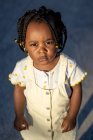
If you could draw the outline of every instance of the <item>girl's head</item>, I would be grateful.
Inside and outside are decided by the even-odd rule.
[[[66,28],[61,19],[61,16],[59,12],[54,12],[53,10],[49,9],[47,9],[47,8],[43,6],[38,9],[40,10],[35,10],[37,9],[27,11],[21,18],[20,17],[17,24],[18,38],[17,40],[16,40],[18,44],[23,51],[25,51],[26,47],[26,35],[28,27],[33,21],[33,23],[37,23],[39,24],[44,23],[48,25],[46,26],[48,26],[53,37],[53,40],[58,48],[57,50],[59,50],[56,52],[62,52],[63,49],[65,45],[67,37],[67,33]]]

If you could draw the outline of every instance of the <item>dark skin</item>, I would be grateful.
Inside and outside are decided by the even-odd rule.
[[[34,67],[40,70],[47,71],[49,71],[55,67],[59,59],[59,56],[55,55],[57,54],[56,44],[53,41],[54,39],[50,29],[46,23],[41,23],[31,22],[28,26],[26,34],[25,45],[25,47],[31,58],[33,59],[33,63]],[[81,83],[79,83],[76,85],[71,87],[72,91],[72,95],[70,98],[70,107],[68,113],[68,114],[64,119],[61,127],[63,128],[63,132],[66,132],[72,130],[76,125],[76,121],[77,115],[79,111],[81,103],[82,96],[82,92]],[[26,129],[28,129],[28,124],[24,116],[24,109],[26,98],[25,100],[24,91],[25,87],[21,87],[18,85],[16,85],[14,91],[14,99],[15,113],[16,115],[14,123],[14,127],[19,131]]]
[[[25,102],[26,100],[24,94],[24,89],[26,88],[22,87],[18,86],[20,85],[16,85],[14,89],[14,104],[16,116],[14,122],[14,126],[18,131],[26,129],[28,129],[28,124],[24,116],[24,112]],[[22,126],[22,124],[25,124],[25,126]]]
[[[63,123],[62,124],[63,132],[66,132],[72,130],[76,125],[76,121],[77,117],[80,107],[82,99],[82,90],[81,83],[80,83],[76,85],[72,87],[71,86],[72,91],[72,95],[70,99],[70,104],[68,114],[66,118],[65,116]]]

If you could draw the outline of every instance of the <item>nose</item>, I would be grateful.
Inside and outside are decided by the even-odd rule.
[[[47,51],[46,47],[44,43],[40,44],[39,45],[39,52],[42,53]]]

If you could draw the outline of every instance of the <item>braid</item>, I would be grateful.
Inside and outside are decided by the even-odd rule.
[[[43,6],[39,8],[39,10],[34,9],[32,10],[27,11],[21,18],[20,17],[17,23],[17,26],[18,38],[16,42],[17,42],[20,48],[24,51],[25,46],[23,45],[25,44],[26,32],[28,24],[33,21],[41,23],[39,22],[46,22],[49,26],[54,35],[56,41],[59,47],[59,51],[60,53],[63,49],[65,45],[67,38],[67,32],[66,28],[61,19],[61,16],[59,12],[54,12],[54,11],[50,9],[46,9],[46,8],[47,7]]]
[[[17,41],[16,41],[21,49],[24,51],[24,44],[26,35],[26,31],[27,27],[31,20],[31,19],[35,14],[36,10],[31,10],[33,11],[30,10],[28,11],[20,18],[19,19],[17,23],[17,27],[18,37]]]

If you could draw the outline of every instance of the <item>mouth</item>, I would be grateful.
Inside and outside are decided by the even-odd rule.
[[[44,61],[45,61],[49,60],[48,59],[46,56],[42,56],[37,59],[41,62]]]

